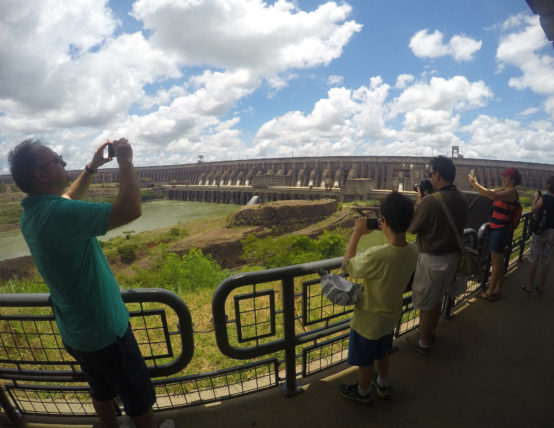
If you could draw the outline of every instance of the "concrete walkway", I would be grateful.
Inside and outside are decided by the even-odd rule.
[[[519,288],[528,273],[525,264],[507,277],[503,300],[493,302],[475,298],[461,309],[452,321],[441,320],[437,334],[437,342],[433,347],[429,356],[422,356],[406,348],[401,339],[397,341],[398,351],[391,355],[392,398],[387,401],[377,399],[370,405],[363,405],[345,400],[337,394],[337,388],[340,383],[352,383],[356,381],[356,370],[344,364],[338,368],[304,380],[305,392],[287,399],[276,389],[212,405],[157,414],[160,422],[167,417],[174,418],[178,427],[228,428],[263,427],[444,427],[554,427],[554,285],[547,285],[547,294],[527,294]]]

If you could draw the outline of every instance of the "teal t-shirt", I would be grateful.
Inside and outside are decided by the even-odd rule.
[[[23,212],[20,219],[21,231],[30,249],[34,261],[39,271],[49,288],[57,324],[64,342],[75,350],[89,352],[101,349],[111,344],[126,332],[129,320],[129,313],[122,300],[119,287],[96,238],[107,232],[111,211],[111,204],[71,200],[53,195],[42,195],[22,200]]]

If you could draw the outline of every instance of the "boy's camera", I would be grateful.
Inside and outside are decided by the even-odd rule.
[[[107,149],[108,155],[109,158],[113,158],[116,157],[115,154],[114,148],[112,143],[111,143],[107,145]]]
[[[433,187],[431,181],[428,179],[424,179],[418,184],[414,184],[414,191],[418,192],[417,191],[418,187],[420,189],[422,196],[433,193]]]
[[[367,218],[366,221],[366,226],[367,230],[375,230],[379,229],[379,223],[377,218]]]

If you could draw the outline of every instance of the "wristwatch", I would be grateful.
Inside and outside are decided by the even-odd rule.
[[[88,166],[88,163],[85,167],[85,169],[88,173],[93,174],[94,174],[98,171],[94,169],[93,169]]]

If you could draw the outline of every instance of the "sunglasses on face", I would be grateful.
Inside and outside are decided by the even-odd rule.
[[[57,155],[56,157],[40,165],[38,168],[41,168],[48,164],[53,162],[62,164],[62,165],[64,164],[63,157],[62,155]]]

